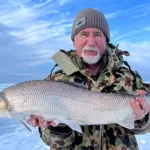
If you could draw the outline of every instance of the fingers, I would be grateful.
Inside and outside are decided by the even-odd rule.
[[[48,121],[45,120],[44,117],[40,116],[42,115],[35,116],[37,115],[31,115],[29,120],[27,121],[30,125],[34,127],[38,127],[38,126],[42,128],[43,129],[45,129],[49,126],[56,126],[56,124],[54,120]]]
[[[143,112],[139,104],[139,103],[136,102],[136,100],[132,100],[130,103],[133,110],[135,114],[135,119],[138,120],[142,119],[144,116]]]
[[[143,111],[145,117],[146,113],[147,115],[150,110],[150,106],[147,101],[146,101],[142,98],[136,98],[136,100],[140,105],[140,106]]]
[[[52,126],[55,127],[56,125],[55,121],[53,120],[49,121],[48,122],[48,126]]]
[[[149,106],[148,102],[146,102],[143,98],[137,97],[136,100],[132,100],[130,103],[132,108],[133,109],[136,116],[137,117],[134,119],[139,120],[143,118],[144,118],[145,115],[149,113],[150,109],[150,104]]]
[[[38,120],[37,116],[33,115],[31,115],[29,120],[27,121],[31,126],[35,127],[39,126]]]
[[[148,93],[144,90],[137,90],[137,95],[142,96],[146,95]]]
[[[44,118],[45,117],[43,117],[39,115],[40,116],[31,115],[29,120],[27,122],[34,127],[37,127],[38,126],[44,129],[48,127],[48,123],[47,122]]]
[[[39,115],[38,118],[39,126],[44,129],[46,129],[48,126],[48,122],[44,119],[45,118]]]

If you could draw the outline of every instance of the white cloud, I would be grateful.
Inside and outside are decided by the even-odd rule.
[[[37,76],[41,77],[39,76],[43,75],[43,73],[7,73],[11,75],[24,76],[33,76],[33,77]]]
[[[31,45],[34,44],[38,44],[46,40],[57,39],[58,39],[64,36],[68,36],[66,34],[67,29],[72,25],[67,22],[70,20],[62,20],[59,22],[54,22],[56,23],[44,21],[38,22],[38,23],[31,26],[26,29],[19,31],[10,32],[10,34],[19,38],[20,40],[18,41],[20,45],[21,44]],[[63,24],[61,23],[65,23],[64,22],[69,24]]]
[[[7,1],[3,2],[3,8],[0,4],[0,19],[3,26],[11,28],[11,30],[7,30],[7,37],[11,37],[11,41],[14,37],[15,40],[13,50],[15,55],[20,59],[25,60],[20,64],[16,65],[37,65],[45,63],[49,61],[52,55],[59,48],[62,43],[66,47],[66,43],[68,44],[68,48],[71,44],[70,38],[67,33],[71,26],[72,18],[70,17],[68,12],[60,12],[61,6],[67,4],[71,0],[62,0],[58,2],[54,0],[39,1],[35,3],[34,1],[30,0],[20,0],[16,1],[14,0],[12,1]],[[2,43],[5,45],[8,43]],[[7,38],[5,41],[7,42]]]
[[[4,1],[0,0],[0,18],[1,22],[0,27],[0,40],[1,40],[0,44],[0,48],[4,50],[0,52],[1,57],[0,62],[0,66],[1,70],[7,68],[12,69],[15,73],[15,67],[24,70],[28,66],[39,66],[43,64],[49,64],[51,56],[57,51],[61,48],[67,50],[73,48],[72,43],[70,39],[70,33],[73,20],[71,14],[75,14],[73,13],[77,10],[69,10],[64,6],[73,0],[40,0],[36,1],[30,0],[10,0]],[[129,44],[126,39],[133,37],[138,33],[145,31],[149,31],[150,27],[146,27],[139,30],[126,33],[123,32],[120,30],[115,30],[111,32],[111,38],[116,41],[126,40],[126,44],[130,45],[128,49],[133,48],[139,49],[136,47],[130,42]],[[146,5],[140,5],[128,10],[122,10],[117,11],[117,10],[113,13],[105,14],[108,19],[116,18],[124,15],[128,15],[143,14],[147,12],[148,8]],[[146,57],[143,53],[142,59],[143,63],[145,61]],[[9,61],[4,63],[5,59]],[[122,32],[122,36],[118,33]],[[136,13],[141,11],[142,9],[141,13]],[[136,53],[133,54],[136,56]],[[4,71],[7,72],[7,69]]]
[[[114,30],[110,31],[110,35],[112,37],[109,39],[113,39],[119,35],[119,30]]]
[[[119,44],[120,49],[127,50],[130,52],[131,56],[129,57],[129,61],[136,64],[143,65],[145,66],[146,64],[148,65],[150,61],[150,41],[144,41],[136,43],[128,42],[124,41],[120,41],[120,46]],[[150,64],[149,67],[150,69]]]
[[[66,4],[71,1],[73,0],[60,0],[59,5],[62,6]]]
[[[137,18],[147,16],[145,15],[149,15],[150,8],[150,4],[149,3],[147,4],[141,4],[136,6],[129,9],[121,10],[107,14],[105,14],[106,18],[109,19],[113,19],[117,17],[128,15],[130,16],[128,17],[132,17],[133,15],[133,18]]]
[[[149,15],[149,13],[145,13],[143,14],[139,14],[132,17],[134,18],[138,18],[143,17]]]
[[[18,9],[12,12],[10,11],[9,10],[7,14],[1,16],[0,14],[0,18],[1,22],[2,23],[7,26],[10,26],[18,28],[24,27],[26,24],[26,26],[30,25],[27,23],[33,22],[31,21],[37,18],[37,14],[32,10],[29,8],[20,8],[22,9]]]
[[[44,2],[41,0],[40,3],[35,3],[33,6],[33,8],[37,8],[35,9],[43,7],[47,5],[50,5],[53,0],[47,0]]]
[[[144,35],[145,32],[150,31],[150,27],[148,25],[147,27],[143,27],[137,28],[131,31],[125,32],[120,33],[119,30],[114,30],[111,32],[112,36],[111,34],[111,38],[114,42],[118,42],[122,40],[126,41],[124,40],[129,41],[138,39],[142,39],[142,36],[145,40],[146,38]]]
[[[106,14],[105,15],[106,18],[108,19],[112,19],[117,17],[123,12],[121,11],[117,11],[117,12]]]
[[[125,60],[128,61],[129,65],[130,65],[132,70],[134,70],[138,71],[141,76],[145,81],[149,81],[150,74],[149,69],[150,71],[150,40],[148,41],[143,41],[136,43],[131,42],[121,41],[119,45],[119,49],[124,50],[126,50],[130,52],[130,56],[128,57],[124,57]]]
[[[145,29],[146,31],[150,31],[150,26],[147,26]]]

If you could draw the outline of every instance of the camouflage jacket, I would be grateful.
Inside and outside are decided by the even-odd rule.
[[[61,69],[54,73],[49,75],[46,80],[65,80],[82,84],[84,84],[89,90],[101,92],[113,92],[117,91],[130,92],[135,91],[141,89],[147,90],[143,83],[141,78],[138,73],[131,70],[127,62],[124,61],[122,55],[129,55],[129,52],[119,50],[117,45],[116,47],[111,44],[109,44],[103,57],[100,61],[100,68],[98,76],[92,76],[88,71],[85,64],[83,63],[81,58],[77,56],[76,52],[72,50],[68,52],[62,50],[56,54],[53,58],[57,64]],[[69,149],[82,150],[90,150],[88,149],[95,150],[138,150],[137,140],[136,142],[135,134],[142,134],[146,133],[150,131],[150,127],[149,114],[141,120],[135,122],[135,128],[132,130],[127,129],[117,124],[99,125],[89,125],[81,126],[83,134],[72,131],[67,125],[61,124],[57,127],[48,127],[48,129],[42,130],[40,127],[39,130],[40,134],[43,141],[50,146],[52,150],[56,149],[71,150]]]

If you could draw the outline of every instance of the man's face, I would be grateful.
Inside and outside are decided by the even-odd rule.
[[[96,64],[100,59],[103,55],[105,51],[106,47],[106,39],[102,31],[99,30],[95,28],[87,28],[85,29],[80,31],[75,37],[73,43],[78,55],[83,58],[83,61],[89,64]]]

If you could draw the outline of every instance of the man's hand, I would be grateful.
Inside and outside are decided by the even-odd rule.
[[[45,118],[40,115],[39,116],[31,115],[29,121],[28,119],[28,123],[34,127],[40,127],[44,129],[45,129],[49,126],[55,126],[55,122],[53,120],[49,121],[47,121],[44,119]]]
[[[137,96],[135,100],[131,100],[130,104],[133,109],[136,116],[135,118],[136,120],[140,120],[144,118],[146,114],[148,114],[150,111],[150,104],[147,104],[149,103],[145,100],[143,99],[145,98],[138,97]],[[141,96],[146,94],[146,92],[139,90],[141,91],[138,91],[137,95]]]

